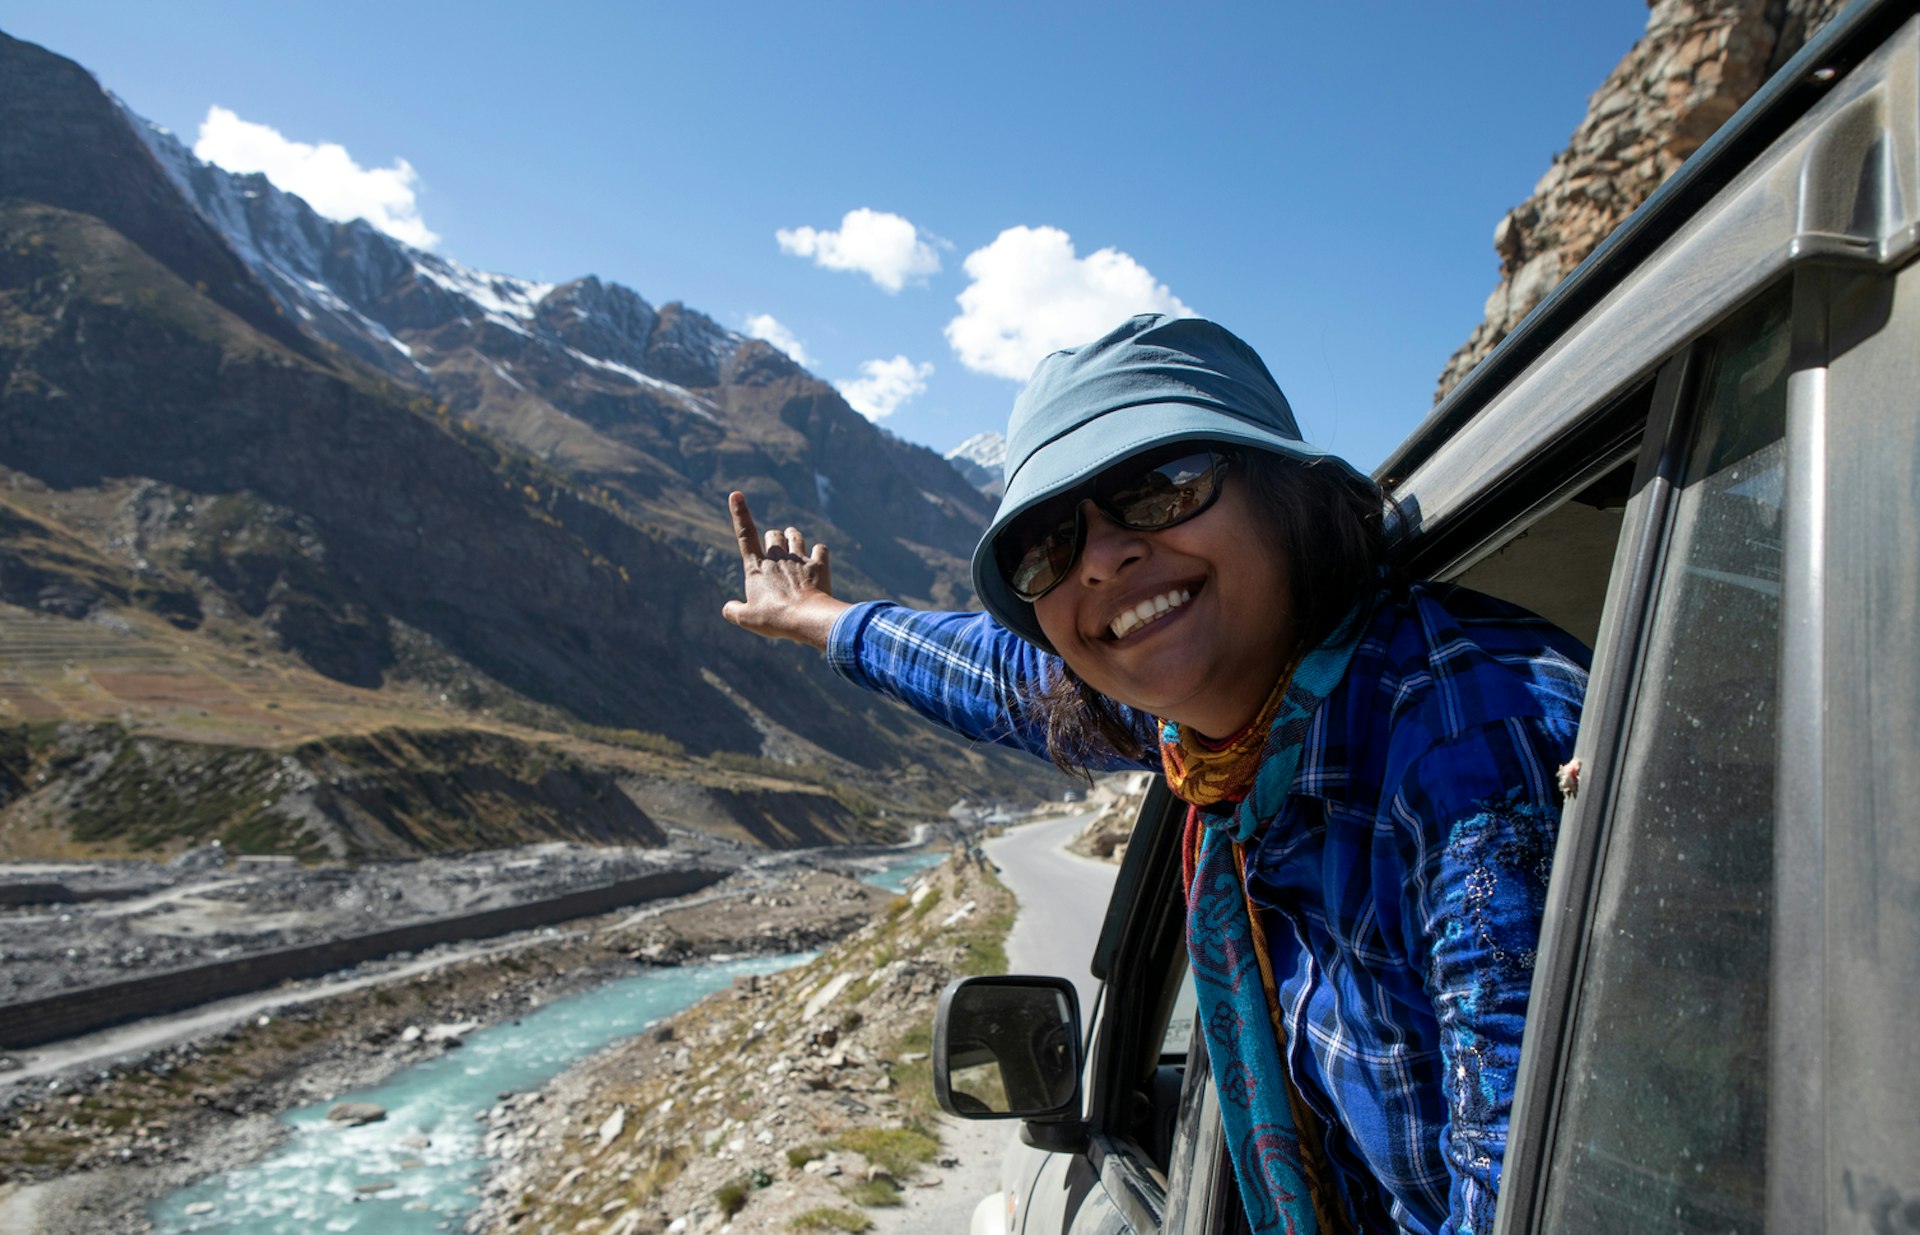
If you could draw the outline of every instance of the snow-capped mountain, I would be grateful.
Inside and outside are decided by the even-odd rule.
[[[433,376],[400,334],[453,326],[479,334],[490,328],[537,341],[591,367],[667,391],[692,409],[702,404],[675,381],[647,372],[650,360],[700,379],[713,375],[746,340],[698,314],[678,314],[672,338],[660,340],[660,355],[648,356],[661,315],[632,290],[590,277],[559,285],[471,269],[452,259],[404,244],[360,220],[342,223],[323,218],[302,199],[277,188],[263,174],[235,174],[200,161],[171,133],[122,106],[129,122],[185,197],[198,207],[306,330],[401,378]]]
[[[656,308],[632,289],[590,275],[556,285],[476,270],[442,254],[411,247],[360,220],[335,223],[258,174],[235,174],[200,161],[174,136],[120,105],[125,118],[180,193],[222,236],[302,331],[426,394],[465,424],[513,443],[574,480],[603,492],[677,546],[727,569],[711,546],[725,540],[724,495],[730,487],[749,491],[762,518],[803,522],[846,551],[844,577],[863,590],[945,603],[965,599],[964,555],[991,511],[969,478],[928,451],[882,432],[847,407],[841,396],[770,345],[725,328],[682,303]]]
[[[1003,435],[994,431],[986,431],[970,437],[946,453],[945,458],[956,467],[967,480],[984,493],[995,497],[1005,490],[1004,473],[1007,443]]]

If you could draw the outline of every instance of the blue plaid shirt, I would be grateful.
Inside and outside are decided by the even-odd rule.
[[[1315,714],[1291,794],[1247,855],[1248,892],[1263,907],[1294,1083],[1325,1124],[1325,1148],[1350,1213],[1363,1231],[1484,1232],[1491,1228],[1534,958],[1560,807],[1554,772],[1571,756],[1589,653],[1574,639],[1537,617],[1485,596],[1440,584],[1414,584],[1382,601],[1341,685]],[[1045,755],[1044,733],[1026,705],[1058,662],[979,614],[929,613],[876,602],[848,610],[833,627],[827,656],[841,674],[967,736]],[[1133,715],[1134,728],[1150,753],[1158,730],[1151,717]],[[1104,766],[1158,768],[1112,756]]]

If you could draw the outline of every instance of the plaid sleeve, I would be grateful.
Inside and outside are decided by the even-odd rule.
[[[867,602],[848,609],[834,621],[826,651],[830,667],[851,682],[900,701],[921,715],[968,738],[999,744],[1047,758],[1045,730],[1028,705],[1057,672],[1060,661],[1007,631],[986,614],[926,612],[887,602]],[[1119,770],[1139,766],[1114,754],[1098,770]],[[1142,717],[1136,727],[1151,726],[1151,719]]]
[[[1410,851],[1403,921],[1416,932],[1406,945],[1432,999],[1438,1025],[1447,1121],[1439,1136],[1448,1175],[1448,1235],[1477,1235],[1491,1230],[1546,890],[1561,810],[1553,770],[1570,755],[1575,725],[1569,720],[1518,718],[1486,723],[1437,744],[1412,766],[1392,805]]]

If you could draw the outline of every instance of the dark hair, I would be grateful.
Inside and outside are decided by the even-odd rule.
[[[1302,648],[1312,648],[1332,633],[1360,595],[1378,586],[1382,569],[1391,566],[1384,515],[1388,500],[1376,483],[1338,466],[1306,463],[1264,451],[1238,449],[1228,483],[1247,484],[1254,508],[1280,532],[1280,548],[1288,557],[1290,599]],[[1050,758],[1063,771],[1089,781],[1091,759],[1107,748],[1134,759],[1145,753],[1137,737],[1122,721],[1119,705],[1082,682],[1062,661],[1058,672],[1030,705],[1045,727]]]

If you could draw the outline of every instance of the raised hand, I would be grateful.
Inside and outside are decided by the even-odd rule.
[[[765,637],[790,639],[824,650],[834,618],[850,605],[832,596],[828,547],[817,543],[810,548],[798,527],[759,534],[743,493],[730,493],[728,503],[741,554],[745,599],[728,601],[722,615],[731,623]]]

